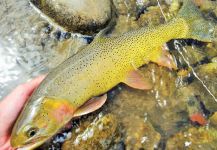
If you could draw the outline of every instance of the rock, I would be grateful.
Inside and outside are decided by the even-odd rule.
[[[117,95],[112,102],[109,103],[108,109],[111,113],[116,115],[118,119],[124,127],[124,131],[126,131],[124,138],[126,142],[126,147],[131,147],[137,143],[138,147],[142,145],[139,138],[142,134],[145,135],[147,131],[145,129],[143,133],[140,133],[144,130],[142,124],[146,121],[150,122],[154,129],[153,132],[160,132],[163,139],[164,138],[180,129],[179,127],[183,126],[187,123],[188,115],[186,110],[186,99],[192,93],[187,89],[177,90],[176,85],[177,87],[176,74],[166,68],[158,66],[154,64],[150,64],[141,68],[140,71],[144,76],[145,78],[150,80],[153,84],[153,88],[150,90],[139,90],[124,86],[120,94]],[[155,142],[150,143],[157,145],[158,138],[157,134],[153,134],[156,135],[153,139]],[[131,138],[138,139],[133,141],[136,143],[129,142]]]
[[[216,128],[217,128],[217,112],[216,112],[210,117],[209,121],[210,119],[210,124]]]
[[[128,17],[124,15],[120,15],[117,20],[116,26],[115,26],[113,31],[112,32],[112,36],[117,36],[121,34],[125,33],[129,31],[136,30],[134,29],[139,29],[139,27],[136,21],[132,18],[128,18]]]
[[[151,6],[147,8],[147,12],[143,13],[145,14],[140,15],[140,18],[138,20],[138,24],[142,27],[151,27],[149,26],[153,27],[157,26],[166,22],[164,16],[162,14],[161,9],[160,11],[159,6]],[[161,3],[161,7],[164,13],[167,14],[168,12],[168,7],[165,5]]]
[[[82,125],[74,131],[73,130],[72,135],[71,139],[70,139],[64,143],[62,149],[65,150],[69,150],[73,149],[80,150],[91,150],[95,149],[96,150],[107,149],[110,145],[115,135],[116,129],[117,131],[118,124],[117,120],[115,116],[111,114],[107,114],[107,115],[96,118],[92,123],[85,127]]]
[[[217,130],[216,130],[212,128],[208,128],[208,129],[204,127],[205,128],[191,128],[186,131],[183,131],[178,133],[173,136],[167,141],[166,150],[185,149],[195,150],[202,149],[216,149],[217,145]]]
[[[36,10],[43,14],[44,17],[51,23],[55,25],[56,26],[57,25],[61,28],[66,31],[71,31],[80,33],[85,34],[91,34],[95,32],[97,32],[101,29],[104,28],[107,23],[108,23],[112,16],[112,4],[110,0],[69,0],[71,1],[65,0],[60,0],[56,1],[52,0],[30,0],[30,1]]]
[[[162,13],[157,5],[156,1],[149,1],[143,0],[145,1],[136,0],[138,1],[132,0],[113,0],[114,4],[116,8],[118,17],[116,21],[117,22],[115,27],[113,31],[112,32],[112,36],[120,35],[121,34],[130,31],[138,29],[142,27],[155,26],[165,21],[162,15]],[[164,10],[165,12],[166,10],[166,6],[165,6],[163,1],[160,0],[161,3]]]
[[[215,58],[211,58],[213,59],[211,60],[213,63],[217,63],[217,57],[213,57]]]
[[[197,67],[195,70],[195,72],[197,76],[197,78],[195,78],[193,83],[190,85],[192,89],[194,89],[195,92],[194,93],[199,96],[201,102],[202,101],[208,110],[215,112],[217,110],[217,106],[216,101],[217,93],[216,88],[217,90],[217,83],[216,85],[217,80],[216,75],[217,77],[217,63],[209,63]]]
[[[113,0],[114,5],[116,8],[118,15],[119,16],[121,15],[128,16],[132,17],[133,15],[135,18],[136,8],[136,1],[134,0]]]
[[[216,2],[215,1],[203,0],[193,0],[195,4],[199,7],[201,7],[199,8],[203,11],[206,11],[211,10],[216,8]]]
[[[199,64],[203,63],[209,60],[207,60],[209,56],[207,52],[208,51],[203,50],[202,48],[197,46],[196,44],[192,44],[191,46],[186,46],[188,41],[179,41],[178,40],[179,44],[183,44],[183,48],[182,46],[178,51],[175,47],[175,44],[173,42],[169,42],[168,45],[169,49],[171,50],[173,55],[174,55],[176,59],[176,63],[177,63],[179,68],[189,68],[189,66],[187,65],[196,66]],[[204,47],[203,44],[202,46]]]
[[[143,122],[137,117],[135,115],[133,121],[129,122],[131,125],[126,128],[125,143],[127,150],[136,149],[144,149],[148,150],[156,148],[158,146],[161,136],[158,132],[156,132],[152,125],[147,121],[148,122]],[[134,117],[129,117],[132,118]]]

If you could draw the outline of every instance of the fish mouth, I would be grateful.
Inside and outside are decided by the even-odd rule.
[[[49,139],[49,136],[39,136],[41,137],[37,137],[33,139],[31,139],[25,142],[23,146],[20,146],[14,147],[18,150],[31,150],[38,147],[38,146],[42,145],[45,141]]]

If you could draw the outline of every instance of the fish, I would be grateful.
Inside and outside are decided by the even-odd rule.
[[[72,119],[92,112],[100,108],[106,101],[107,97],[106,92],[120,83],[124,83],[133,88],[144,90],[153,88],[151,82],[143,77],[138,68],[150,62],[157,63],[158,65],[167,67],[171,69],[176,68],[176,66],[168,51],[162,49],[162,46],[167,42],[173,39],[193,39],[206,42],[212,42],[215,25],[211,22],[204,19],[201,13],[191,0],[185,0],[181,8],[176,17],[167,23],[154,27],[143,28],[123,34],[119,36],[111,37],[105,37],[103,31],[99,33],[93,41],[79,53],[69,58],[51,71],[34,92],[29,99],[24,108],[21,112],[13,128],[11,138],[11,144],[13,148],[30,149],[36,148],[48,140],[57,133]]]

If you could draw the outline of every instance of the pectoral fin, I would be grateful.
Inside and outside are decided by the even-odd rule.
[[[151,89],[152,87],[152,83],[151,85],[150,81],[146,80],[142,74],[138,71],[136,70],[132,70],[134,71],[130,71],[127,75],[124,81],[122,82],[133,88],[144,90],[145,89]]]
[[[96,97],[92,98],[89,100],[83,105],[77,109],[73,116],[74,117],[78,117],[84,115],[85,115],[94,111],[98,109],[105,103],[107,98],[107,94],[105,94],[99,97]]]
[[[173,69],[177,69],[176,63],[175,62],[169,52],[163,49],[163,50],[159,58],[153,61],[154,62],[161,66],[168,67],[166,68]]]

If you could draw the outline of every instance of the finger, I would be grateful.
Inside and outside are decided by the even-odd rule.
[[[15,149],[11,147],[10,140],[9,136],[8,138],[4,140],[0,140],[0,149],[3,150],[15,150]]]
[[[10,127],[14,122],[19,114],[25,103],[31,94],[34,90],[40,83],[44,78],[46,76],[42,75],[44,76],[40,76],[28,82],[21,85],[20,85],[7,96],[3,99],[5,100],[0,101],[0,136],[3,131],[7,131],[11,128]]]
[[[35,88],[36,89],[42,81],[46,76],[47,75],[40,75],[42,76],[38,76],[38,77],[33,79],[29,81],[24,84],[24,88],[26,89],[26,93],[29,97],[31,95]]]
[[[45,75],[41,75],[43,76],[40,76],[30,81],[20,85],[15,88],[9,95],[5,97],[3,101],[1,101],[0,103],[1,105],[1,102],[4,103],[2,104],[7,103],[8,106],[12,107],[16,105],[17,106],[21,105],[22,106],[23,104],[28,98],[32,93],[34,90],[41,82],[45,77]]]

